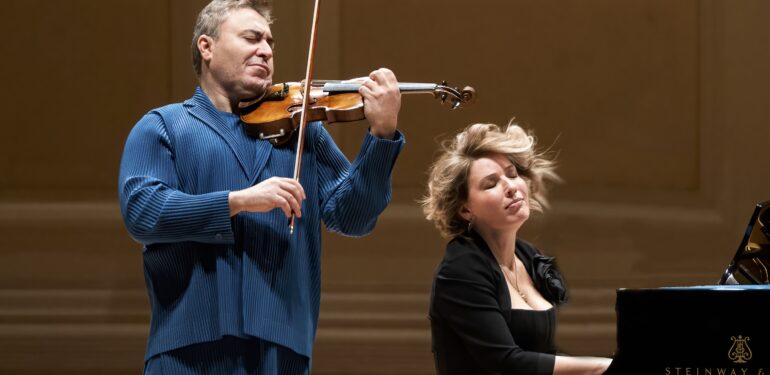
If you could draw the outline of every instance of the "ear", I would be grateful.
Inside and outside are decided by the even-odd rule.
[[[468,208],[467,205],[464,204],[460,209],[459,214],[463,219],[470,222],[473,216],[471,212]]]
[[[203,62],[209,62],[212,58],[214,46],[214,39],[207,35],[201,35],[198,39],[196,44],[199,51],[201,55]]]

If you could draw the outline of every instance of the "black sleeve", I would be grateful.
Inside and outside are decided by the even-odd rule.
[[[525,374],[552,375],[555,357],[549,354],[524,351],[515,343],[508,327],[501,308],[498,302],[495,284],[495,273],[480,253],[466,253],[441,266],[436,276],[433,303],[436,312],[464,342],[466,348],[479,366],[492,373],[509,374]]]

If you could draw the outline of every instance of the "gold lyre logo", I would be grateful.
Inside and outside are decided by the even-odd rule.
[[[739,337],[732,336],[731,339],[733,343],[728,353],[728,358],[735,363],[745,363],[752,358],[752,353],[748,345],[747,341],[751,339],[747,335],[745,338],[741,335],[737,336]]]

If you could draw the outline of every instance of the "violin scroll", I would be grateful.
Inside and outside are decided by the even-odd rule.
[[[469,105],[476,101],[475,89],[469,86],[465,86],[461,91],[456,87],[453,88],[448,86],[446,81],[442,81],[441,85],[436,85],[434,89],[434,97],[440,99],[442,103],[446,103],[448,98],[450,98],[449,104],[451,109],[454,110],[459,108],[464,105]]]

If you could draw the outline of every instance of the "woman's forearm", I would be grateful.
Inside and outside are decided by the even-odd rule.
[[[607,370],[612,360],[608,358],[594,357],[580,357],[556,356],[554,367],[553,375],[601,375]]]

